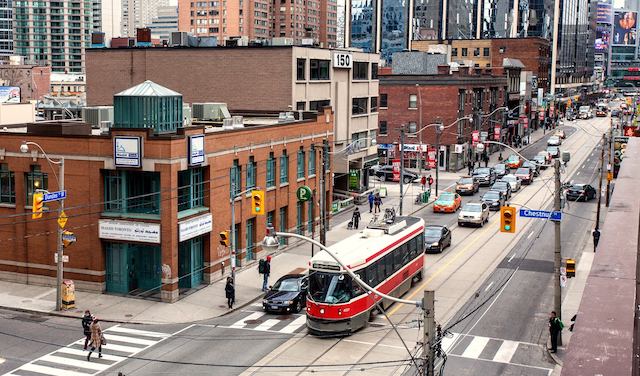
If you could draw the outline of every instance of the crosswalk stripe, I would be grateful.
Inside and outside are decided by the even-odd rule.
[[[109,351],[109,350],[121,352],[129,353],[133,354],[141,351],[145,349],[143,348],[126,346],[109,343],[107,343],[107,344],[103,346],[103,350]]]
[[[281,322],[280,320],[272,319],[267,319],[262,324],[252,329],[259,331],[267,331],[272,327],[276,325]]]
[[[496,353],[493,358],[493,361],[497,362],[506,363],[510,362],[518,347],[519,343],[514,341],[504,340]]]
[[[245,321],[255,320],[263,316],[265,314],[261,312],[255,312],[241,320],[238,321],[230,326],[232,328],[243,328],[247,325]]]
[[[110,367],[112,365],[102,363],[92,362],[88,362],[85,360],[80,360],[52,355],[46,355],[38,359],[38,360],[62,364],[100,371],[104,370]],[[94,357],[98,356],[94,353]],[[87,353],[84,354],[86,357]]]
[[[87,352],[87,351],[77,349],[68,347],[64,347],[66,348],[61,348],[57,350],[54,354],[61,353],[73,355],[85,356],[86,358]],[[103,354],[103,358],[102,359],[115,362],[119,362],[125,359],[126,359],[126,357],[118,356],[107,354]]]
[[[293,333],[302,326],[305,325],[306,321],[306,315],[302,315],[298,317],[292,322],[285,327],[279,332],[288,333]]]
[[[135,329],[132,329],[119,326],[115,326],[109,328],[104,331],[107,332],[117,332],[143,336],[152,337],[165,338],[170,336],[165,333],[153,332]]]
[[[483,337],[474,337],[470,344],[467,347],[461,356],[468,358],[478,358],[484,348],[489,341],[489,338]]]
[[[22,370],[35,372],[47,375],[56,376],[87,376],[87,373],[82,373],[61,369],[45,366],[28,363],[19,368]]]
[[[130,337],[121,336],[112,334],[108,333],[110,332],[105,332],[104,335],[107,340],[107,344],[109,340],[120,342],[124,342],[148,346],[155,344],[157,341],[148,340]]]
[[[443,337],[441,343],[441,347],[444,352],[449,352],[454,344],[455,344],[457,340],[460,335],[459,333],[452,333],[452,337],[446,337],[448,336]]]

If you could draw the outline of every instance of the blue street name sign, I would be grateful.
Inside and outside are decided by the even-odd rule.
[[[561,221],[561,212],[557,211],[552,211],[554,212],[542,210],[520,209],[519,213],[520,217],[535,218],[546,219],[548,218],[555,221]]]
[[[46,193],[44,193],[43,197],[43,201],[46,202],[56,201],[66,199],[66,190],[62,191],[58,191]]]

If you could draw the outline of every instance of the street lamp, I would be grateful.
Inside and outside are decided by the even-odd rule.
[[[27,141],[23,141],[20,147],[20,152],[25,153],[29,153],[29,146],[34,146],[41,152],[49,164],[54,174],[60,191],[64,191],[64,157],[60,157],[56,160],[51,159],[46,153],[40,145],[34,142]],[[63,277],[63,240],[62,242],[63,228],[58,225],[57,248],[57,262],[56,285],[56,311],[61,311],[62,291],[61,292]],[[64,199],[60,199],[59,201],[58,218],[62,215],[64,208]],[[59,171],[58,175],[55,174],[55,170],[53,170],[53,164],[58,165]]]

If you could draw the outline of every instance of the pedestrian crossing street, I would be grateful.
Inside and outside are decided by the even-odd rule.
[[[285,314],[281,315],[273,313],[269,313],[262,311],[262,305],[259,303],[254,303],[245,310],[240,312],[244,314],[243,317],[229,325],[223,325],[218,327],[237,329],[252,330],[262,332],[274,332],[288,334],[294,334],[301,331],[306,325],[306,316],[304,313],[298,314]]]
[[[171,336],[170,334],[148,331],[127,328],[117,325],[103,330],[107,344],[102,347],[102,358],[98,358],[97,350],[92,354],[90,362],[85,359],[89,351],[83,350],[85,338],[81,339],[65,347],[60,348],[50,353],[21,366],[4,375],[27,376],[49,375],[54,376],[80,376],[95,375],[110,368],[132,356],[141,352]]]

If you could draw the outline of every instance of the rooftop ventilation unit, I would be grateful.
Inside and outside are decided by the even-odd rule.
[[[295,117],[293,112],[281,112],[279,113],[278,122],[281,123],[286,122],[295,121]]]
[[[84,107],[81,112],[82,118],[85,122],[91,124],[92,128],[96,128],[96,129],[101,127],[102,122],[106,121],[112,123],[114,119],[114,110],[113,106],[98,106],[94,107]]]
[[[169,44],[171,47],[180,46],[188,46],[189,44],[188,33],[186,32],[172,32],[170,38],[170,40]]]
[[[233,123],[233,119],[229,118],[225,118],[224,120],[223,118],[223,124],[222,129],[225,130],[230,130],[234,129]]]
[[[244,128],[243,120],[243,116],[233,116],[232,119],[232,124],[234,129]]]
[[[192,112],[191,107],[187,103],[183,104],[183,127],[186,127],[191,126],[192,122]]]
[[[227,118],[231,118],[230,112],[229,112],[225,103],[193,103],[192,108],[193,114],[193,118],[200,120],[209,121],[219,121]]]
[[[112,126],[112,122],[110,121],[102,121],[100,124],[100,133],[103,134],[108,134],[109,132],[109,130]]]

